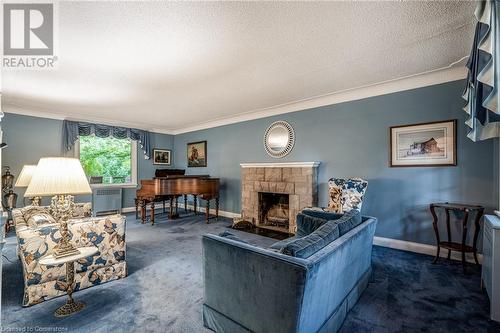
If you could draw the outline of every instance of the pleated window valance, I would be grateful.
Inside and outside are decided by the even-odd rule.
[[[470,129],[467,136],[474,141],[478,141],[500,136],[500,109],[499,111],[500,98],[499,90],[500,80],[500,0],[488,0],[486,1],[479,1],[475,13],[477,20],[476,30],[472,50],[467,65],[468,71],[467,84],[464,92],[463,97],[467,102],[464,109],[469,115],[466,124]]]
[[[89,123],[64,120],[63,123],[63,148],[67,151],[71,149],[74,145],[79,136],[84,136],[95,135],[102,138],[109,137],[111,136],[118,139],[130,139],[138,142],[145,155],[145,159],[149,159],[151,150],[150,143],[150,133],[147,131],[137,129],[120,127]]]

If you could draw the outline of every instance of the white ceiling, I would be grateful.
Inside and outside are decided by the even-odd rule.
[[[253,112],[341,91],[448,67],[468,54],[472,42],[474,27],[474,2],[435,2],[140,2],[71,2],[59,3],[58,69],[50,71],[22,71],[2,70],[2,99],[4,111],[21,112],[121,124],[158,131],[179,133],[195,126],[202,127],[223,119],[229,119]]]

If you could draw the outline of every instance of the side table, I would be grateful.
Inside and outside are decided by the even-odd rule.
[[[436,263],[439,257],[441,247],[449,250],[447,258],[450,259],[451,251],[459,251],[462,255],[462,263],[464,275],[466,272],[466,265],[465,254],[471,252],[473,253],[476,264],[479,264],[477,257],[477,241],[480,229],[480,221],[484,211],[484,207],[475,205],[457,204],[445,202],[446,203],[430,203],[430,210],[433,217],[433,226],[437,242],[437,252],[433,263]],[[461,243],[453,242],[451,238],[450,221],[450,211],[460,212],[463,214],[462,223],[462,238]],[[435,213],[436,208],[444,209],[446,214],[447,241],[441,241],[440,239],[438,225],[438,218],[436,212]],[[470,213],[475,213],[473,243],[472,247],[466,244],[468,227],[467,226]]]
[[[68,316],[81,310],[86,306],[83,302],[75,302],[72,297],[75,271],[74,270],[74,261],[91,256],[98,252],[98,248],[94,246],[90,247],[81,247],[76,249],[81,253],[60,258],[55,258],[52,254],[44,256],[39,261],[40,265],[49,266],[55,266],[63,264],[66,264],[66,279],[68,300],[64,305],[55,310],[54,315],[57,317],[61,317]]]

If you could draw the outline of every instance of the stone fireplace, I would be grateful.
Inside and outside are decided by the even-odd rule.
[[[251,221],[257,227],[295,234],[296,226],[296,215],[301,209],[311,206],[317,206],[317,169],[320,162],[295,162],[291,163],[249,163],[241,164],[242,172],[242,217]]]

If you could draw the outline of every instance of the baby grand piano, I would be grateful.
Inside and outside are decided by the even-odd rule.
[[[157,169],[154,178],[150,180],[141,180],[141,187],[136,193],[136,214],[139,207],[141,212],[141,220],[144,224],[146,220],[146,210],[148,203],[151,207],[151,224],[153,225],[155,221],[155,215],[154,213],[155,203],[168,200],[170,204],[169,218],[174,218],[178,217],[177,211],[178,207],[178,198],[184,195],[184,209],[187,214],[187,195],[192,195],[194,200],[193,207],[194,213],[197,214],[197,199],[200,198],[206,201],[206,221],[208,224],[210,217],[209,211],[210,209],[210,201],[215,199],[215,218],[218,218],[219,202],[219,178],[212,178],[207,175],[185,175],[185,170],[173,169]],[[173,212],[174,202],[175,200],[175,213]]]

